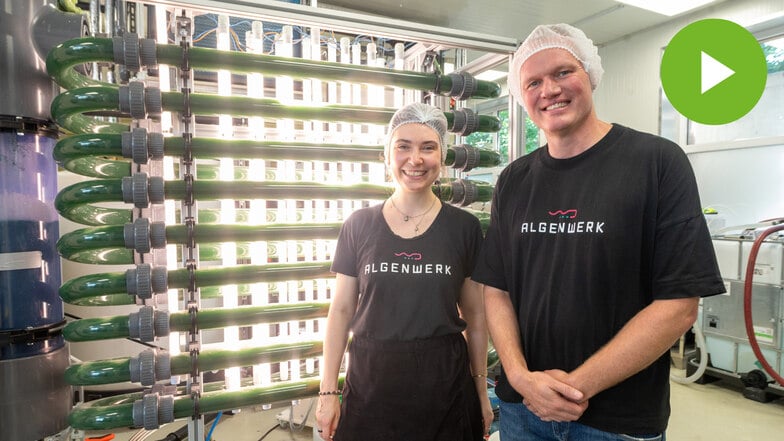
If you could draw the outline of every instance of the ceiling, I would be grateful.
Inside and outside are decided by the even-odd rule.
[[[672,18],[619,3],[613,0],[549,0],[543,1],[519,0],[318,0],[318,7],[338,9],[466,31],[512,38],[521,42],[534,27],[540,24],[565,22],[580,28],[598,45],[606,44],[629,34],[666,22]]]

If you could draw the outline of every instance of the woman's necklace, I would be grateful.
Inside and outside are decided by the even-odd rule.
[[[403,217],[404,222],[408,222],[410,219],[419,218],[421,219],[415,224],[414,233],[417,236],[419,232],[419,227],[423,220],[425,215],[431,211],[434,206],[436,201],[438,198],[433,197],[433,201],[427,210],[420,214],[416,215],[409,215],[400,210],[395,203],[393,198],[391,196],[389,199],[396,211],[398,211]]]

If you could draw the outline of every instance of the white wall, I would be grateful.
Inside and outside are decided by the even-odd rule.
[[[730,0],[674,20],[667,24],[644,30],[623,39],[609,43],[600,49],[605,75],[594,96],[598,115],[602,120],[618,123],[650,133],[659,133],[660,93],[659,67],[662,49],[681,28],[695,21],[706,18],[722,18],[750,27],[784,16],[784,0]],[[716,208],[729,226],[756,222],[765,219],[784,216],[784,142],[755,146],[747,144],[742,146],[724,145],[713,151],[705,151],[689,146],[684,146],[694,167],[703,206]],[[784,118],[784,105],[779,104],[777,114]]]

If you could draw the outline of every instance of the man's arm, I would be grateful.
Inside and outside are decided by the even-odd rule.
[[[486,285],[484,291],[488,327],[492,340],[501,360],[507,379],[514,389],[524,397],[526,406],[534,413],[542,418],[555,421],[573,421],[580,417],[587,407],[587,403],[582,392],[546,373],[529,371],[522,349],[517,318],[508,293]]]
[[[587,399],[606,389],[619,383],[647,367],[668,350],[695,322],[697,316],[699,297],[678,299],[656,300],[633,317],[618,333],[614,338],[571,373],[563,380],[584,392]]]

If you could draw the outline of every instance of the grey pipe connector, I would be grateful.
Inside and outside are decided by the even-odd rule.
[[[155,40],[143,38],[139,42],[140,44],[139,48],[140,60],[142,66],[150,69],[157,68],[158,64],[157,59],[157,49]]]
[[[477,201],[478,189],[475,183],[468,180],[459,179],[451,182],[452,196],[449,202],[454,205],[467,206]]]
[[[158,294],[165,293],[168,289],[168,271],[166,267],[162,266],[157,266],[152,269],[151,276],[151,282],[152,292]],[[164,232],[164,237],[165,235],[165,224],[160,224],[161,228]],[[153,240],[157,243],[160,240],[157,238]],[[153,228],[153,232],[157,230],[157,228]],[[165,242],[165,236],[163,241]]]
[[[153,293],[158,294],[165,293],[168,288],[168,272],[166,268],[162,266],[153,267],[149,264],[143,263],[134,268],[126,271],[126,287],[128,295],[133,295],[141,299],[151,299]]]
[[[140,70],[139,41],[138,34],[132,33],[126,33],[121,36],[112,37],[114,62],[123,65],[130,71],[137,72]]]
[[[166,247],[166,231],[164,222],[152,222],[147,218],[138,218],[132,223],[125,224],[123,230],[125,246],[127,248],[132,249],[141,254],[149,253],[151,249],[158,249]]]
[[[462,136],[466,136],[476,131],[478,127],[478,123],[479,119],[474,111],[468,108],[461,109],[456,109],[453,113],[453,122],[451,132],[460,134]]]
[[[160,115],[162,111],[162,98],[160,89],[156,88],[145,88],[143,83],[138,81],[134,81],[125,86],[120,86],[118,91],[119,105],[119,110],[124,113],[128,113],[134,119],[144,119],[150,116]]]
[[[129,313],[129,336],[145,342],[153,341],[155,337],[163,337],[168,335],[170,331],[169,322],[169,316],[168,312],[155,310],[152,306],[143,306],[136,312]]]
[[[125,248],[132,249],[141,254],[149,253],[151,249],[149,236],[150,222],[148,218],[138,218],[132,223],[128,223],[124,225],[123,234],[124,236]]]
[[[165,202],[165,187],[163,178],[158,176],[148,177],[146,173],[138,173],[128,177],[123,177],[121,181],[121,188],[123,196],[123,201],[127,203],[133,203],[136,208],[147,208],[151,203],[158,204]]]
[[[150,299],[152,296],[152,290],[151,277],[152,269],[151,264],[143,263],[134,268],[126,271],[126,289],[128,294],[143,299]]]
[[[142,427],[147,430],[153,430],[158,428],[162,425],[174,420],[174,400],[172,395],[161,396],[157,393],[146,394],[142,399],[134,401],[132,410],[134,427]]]
[[[132,338],[137,338],[145,342],[153,341],[155,336],[153,327],[154,313],[154,308],[151,306],[143,306],[136,312],[131,312],[129,315],[129,336]]]
[[[459,144],[451,147],[454,152],[454,162],[452,166],[454,168],[466,172],[471,170],[478,166],[480,162],[480,150],[473,146],[468,144]]]
[[[157,55],[155,41],[151,39],[140,39],[136,33],[124,33],[123,36],[112,37],[113,46],[114,62],[125,66],[128,71],[138,72],[142,67],[153,68],[157,66]]]
[[[158,132],[148,133],[146,129],[137,127],[128,132],[121,133],[121,147],[123,157],[131,158],[135,164],[147,164],[150,159],[158,160],[163,158],[164,154],[164,139],[163,134]]]
[[[145,386],[148,386],[154,384],[154,373],[155,355],[151,348],[140,353],[135,357],[131,357],[129,360],[129,378],[132,383],[140,383]]]
[[[464,100],[472,96],[476,87],[476,80],[470,73],[464,72],[454,72],[447,75],[452,81],[452,86],[450,89],[449,96],[458,100]]]
[[[463,201],[461,202],[461,206],[467,206],[477,201],[478,192],[478,188],[476,183],[472,182],[469,180],[461,180],[464,186],[465,195]]]
[[[168,336],[170,333],[170,329],[169,312],[156,310],[154,314],[153,326],[155,335],[159,337]]]
[[[139,353],[137,357],[131,357],[129,361],[130,381],[136,383],[140,383],[144,386],[150,386],[159,380],[165,380],[171,378],[171,359],[169,353],[162,351],[156,351],[152,349],[147,350]]]

